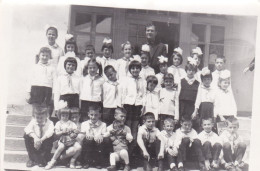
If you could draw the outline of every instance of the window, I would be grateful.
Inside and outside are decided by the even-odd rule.
[[[146,43],[145,27],[145,25],[139,24],[131,24],[133,23],[129,24],[128,36],[128,40],[132,43],[130,44],[136,45],[136,47],[134,47],[135,52],[133,52],[135,53],[133,54],[138,53],[139,49],[138,49],[145,41]]]

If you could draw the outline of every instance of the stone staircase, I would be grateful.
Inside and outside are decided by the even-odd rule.
[[[4,160],[4,164],[3,168],[6,170],[35,170],[39,171],[45,169],[39,167],[27,168],[25,163],[27,162],[28,158],[23,138],[24,130],[25,126],[30,122],[32,114],[32,110],[30,105],[19,106],[9,105],[6,118],[5,139]],[[247,117],[239,117],[240,129],[239,131],[248,145],[248,147],[244,159],[248,164],[249,160],[250,142],[251,119]],[[74,171],[79,169],[67,169],[63,167],[55,167],[52,171],[62,171],[67,170]],[[97,169],[91,168],[87,170],[99,170]],[[142,168],[138,168],[137,170],[142,170]]]

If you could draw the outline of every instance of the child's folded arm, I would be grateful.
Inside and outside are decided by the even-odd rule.
[[[49,125],[47,130],[41,139],[42,142],[48,138],[50,138],[54,133],[54,126],[52,122],[49,124]]]
[[[148,153],[146,148],[144,144],[144,142],[142,136],[142,132],[140,128],[139,127],[137,138],[137,142],[139,146],[143,152],[144,153]]]

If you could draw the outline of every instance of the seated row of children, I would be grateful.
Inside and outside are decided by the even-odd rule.
[[[69,168],[81,168],[79,163],[83,164],[84,168],[93,167],[100,168],[104,167],[109,155],[110,165],[107,170],[113,171],[117,170],[116,165],[120,161],[124,163],[124,171],[129,171],[132,153],[129,149],[131,145],[137,143],[143,158],[143,164],[144,170],[150,171],[155,161],[158,163],[158,170],[162,171],[168,168],[173,171],[183,171],[186,163],[189,157],[194,157],[193,160],[197,161],[200,170],[204,171],[217,169],[221,166],[230,171],[242,171],[245,165],[242,160],[246,150],[246,146],[238,132],[239,125],[238,121],[234,116],[227,119],[228,126],[227,130],[223,131],[220,136],[212,131],[214,124],[213,118],[202,118],[202,131],[198,134],[192,127],[192,118],[182,117],[181,126],[175,131],[175,124],[174,120],[170,118],[165,118],[162,132],[155,125],[155,117],[153,113],[149,112],[142,117],[142,122],[138,129],[137,139],[133,139],[130,128],[125,124],[126,118],[126,110],[123,108],[116,108],[114,116],[114,120],[112,124],[108,126],[101,119],[101,109],[97,106],[93,106],[89,107],[88,115],[89,120],[79,123],[80,113],[78,108],[70,108],[66,107],[59,110],[59,116],[60,120],[54,126],[52,121],[48,120],[48,111],[46,107],[35,105],[33,111],[33,119],[25,129],[24,139],[30,160],[27,163],[28,168],[38,164],[41,167],[45,166],[45,169],[51,169],[59,161],[70,157]],[[58,146],[50,161],[52,145],[55,139],[58,139]]]

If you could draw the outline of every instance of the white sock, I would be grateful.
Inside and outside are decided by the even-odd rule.
[[[181,162],[178,163],[178,168],[183,167],[183,163]]]
[[[171,163],[170,165],[170,169],[174,168],[176,166],[175,163]]]

